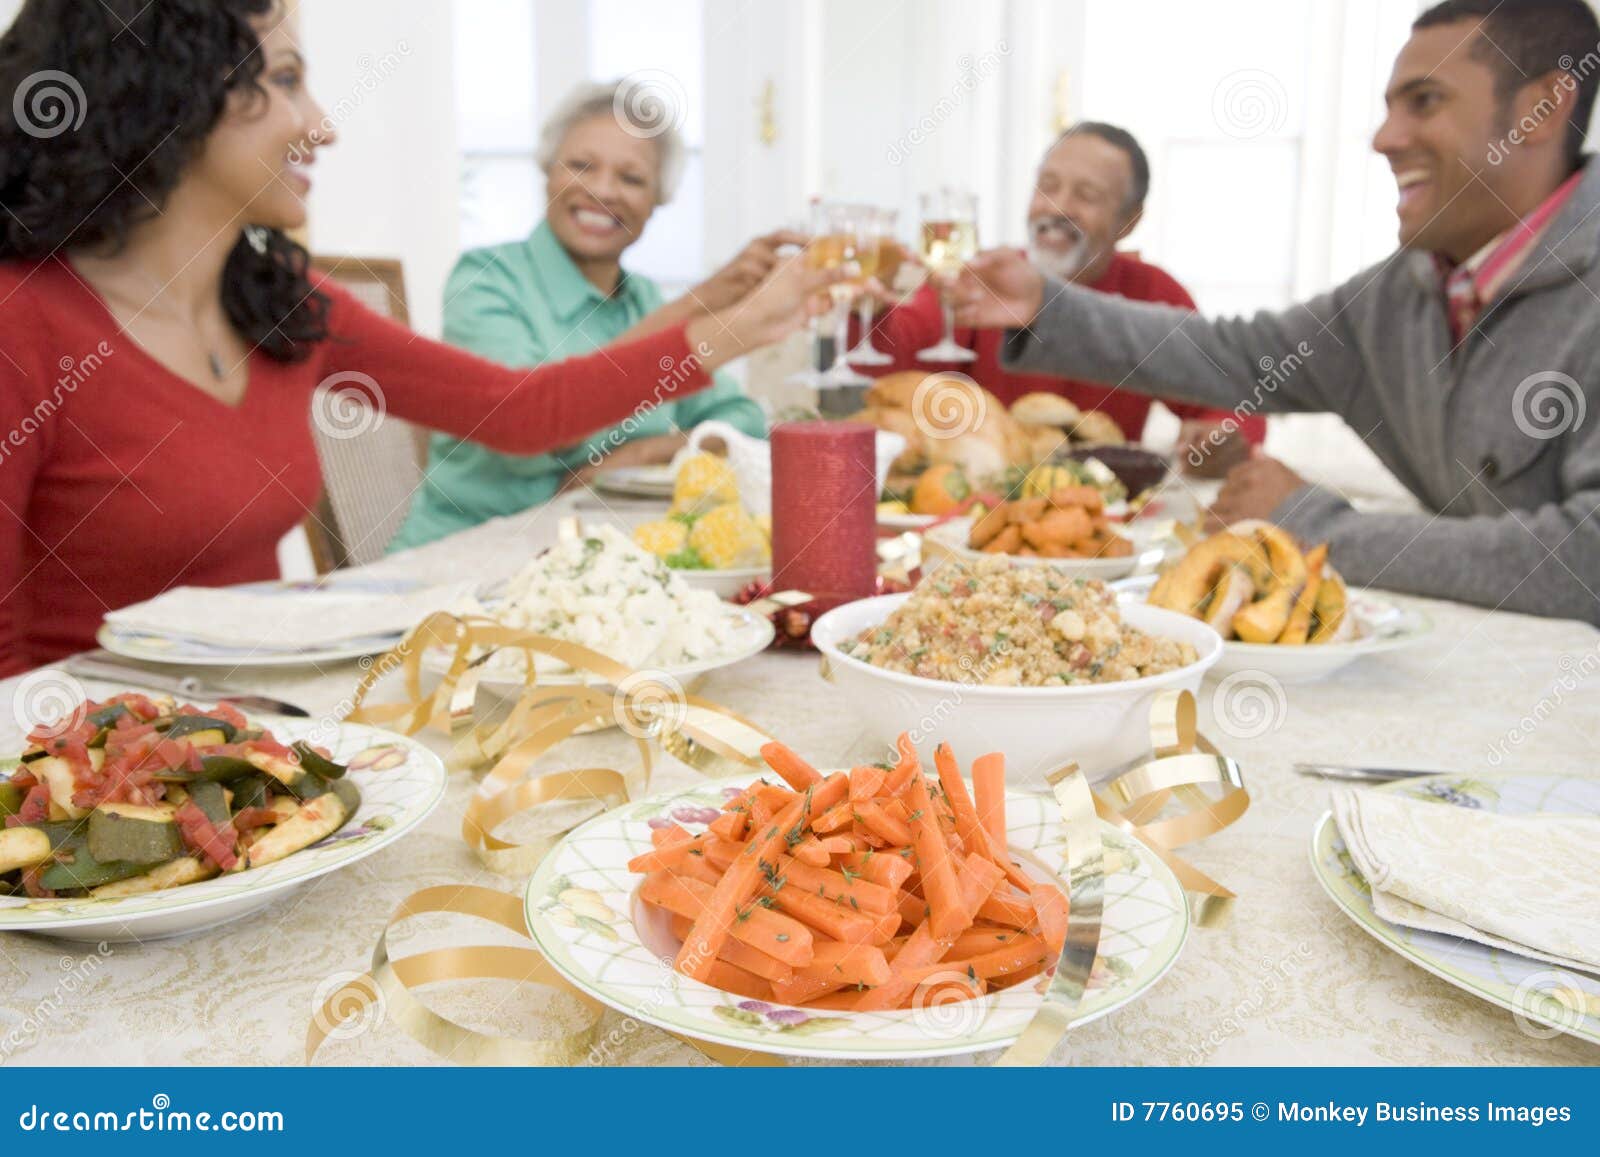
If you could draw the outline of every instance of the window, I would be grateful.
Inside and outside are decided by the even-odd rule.
[[[700,279],[704,258],[703,159],[704,125],[703,0],[657,0],[646,7],[635,0],[585,0],[578,20],[540,36],[539,6],[532,0],[457,0],[455,47],[458,134],[462,152],[461,237],[464,248],[499,243],[525,236],[543,216],[544,180],[535,159],[540,124],[567,87],[559,77],[608,81],[632,76],[646,92],[663,94],[679,107],[679,130],[690,150],[677,197],[654,214],[643,236],[628,252],[626,266],[660,282],[668,296]],[[582,42],[575,69],[572,38]]]

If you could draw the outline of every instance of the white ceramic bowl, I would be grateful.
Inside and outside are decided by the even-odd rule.
[[[844,654],[838,644],[880,624],[911,595],[898,594],[870,598],[842,606],[821,616],[812,627],[811,639],[825,657],[834,683],[842,690],[872,738],[891,748],[899,733],[910,732],[930,767],[935,743],[949,741],[964,766],[979,755],[998,750],[1006,756],[1008,783],[1044,786],[1047,774],[1070,760],[1081,765],[1092,780],[1100,780],[1149,752],[1149,709],[1157,693],[1175,688],[1197,692],[1205,672],[1222,656],[1222,639],[1204,623],[1170,611],[1142,605],[1121,606],[1124,621],[1148,633],[1193,644],[1199,655],[1197,662],[1169,673],[1124,682],[1066,687],[990,687],[933,680],[885,670]]]
[[[758,567],[715,570],[700,570],[690,569],[674,570],[675,574],[691,587],[708,590],[724,601],[731,601],[753,582],[763,582],[770,577],[770,564]]]

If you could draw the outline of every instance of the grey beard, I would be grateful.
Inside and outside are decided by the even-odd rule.
[[[1062,281],[1070,281],[1090,263],[1092,254],[1089,237],[1082,237],[1065,253],[1042,250],[1037,245],[1029,244],[1027,255],[1029,262],[1046,275]]]

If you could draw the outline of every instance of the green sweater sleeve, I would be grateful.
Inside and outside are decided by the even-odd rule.
[[[446,283],[443,322],[443,340],[509,366],[534,366],[547,361],[550,351],[529,321],[520,300],[523,291],[508,268],[493,250],[481,249],[462,254]]]

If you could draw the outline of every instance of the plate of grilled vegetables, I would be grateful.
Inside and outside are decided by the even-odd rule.
[[[1253,519],[1196,541],[1164,573],[1113,583],[1122,599],[1141,601],[1203,620],[1223,635],[1223,656],[1211,672],[1219,677],[1246,670],[1266,674],[1284,683],[1310,682],[1325,677],[1364,656],[1410,646],[1422,641],[1433,627],[1423,613],[1371,591],[1348,587],[1332,563],[1326,543],[1307,547],[1283,528]]]
[[[299,884],[371,854],[407,833],[425,818],[443,795],[447,773],[437,756],[412,740],[376,728],[305,720],[250,720],[227,703],[203,708],[164,697],[126,693],[78,704],[63,716],[32,721],[22,752],[0,764],[0,931],[28,931],[90,941],[144,940],[195,931],[245,916]]]

